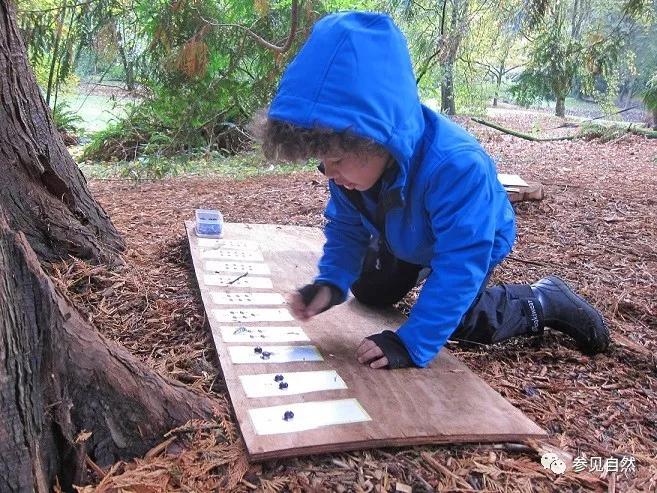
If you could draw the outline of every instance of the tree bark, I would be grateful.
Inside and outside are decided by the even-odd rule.
[[[134,91],[136,87],[135,82],[133,66],[133,62],[129,61],[122,43],[123,43],[122,39],[119,40],[118,49],[119,53],[124,69],[126,81],[126,86],[128,91]]]
[[[657,107],[652,109],[652,113],[653,123],[652,128],[655,130],[657,130]]]
[[[115,29],[118,50],[121,61],[124,68],[126,86],[128,91],[134,91],[136,87],[135,83],[134,68],[134,62],[129,59],[125,49],[125,37],[121,31],[119,26],[117,25]]]
[[[439,39],[442,44],[446,38],[445,49],[443,58],[444,76],[441,82],[441,110],[449,115],[456,115],[454,85],[454,72],[460,43],[467,33],[469,0],[451,0],[452,8],[449,33],[447,37],[444,29],[445,21],[447,0],[444,1],[441,23],[441,31]]]
[[[499,71],[495,74],[496,78],[496,84],[494,96],[493,101],[493,107],[498,107],[498,100],[500,92],[503,74],[505,69],[504,62],[502,62],[499,67]]]
[[[106,339],[90,326],[66,298],[56,290],[41,269],[39,262],[23,234],[11,231],[0,207],[0,490],[4,493],[30,491],[49,492],[57,479],[64,490],[86,481],[85,460],[87,456],[102,467],[143,454],[159,441],[165,432],[194,418],[209,418],[212,413],[212,401],[176,382],[161,377],[116,344]],[[92,432],[87,440],[76,440],[83,431]]]
[[[92,197],[82,174],[68,153],[54,125],[49,111],[26,59],[26,52],[16,24],[13,4],[6,0],[0,0],[0,174],[0,204],[4,209],[12,229],[24,232],[30,244],[41,260],[52,261],[72,255],[86,260],[114,262],[118,260],[118,252],[124,249],[124,243],[105,212]]]
[[[555,115],[559,117],[565,117],[565,97],[559,96],[556,99]]]
[[[445,64],[445,73],[441,85],[441,111],[442,111],[449,115],[455,115],[456,113],[454,87],[454,63]]]

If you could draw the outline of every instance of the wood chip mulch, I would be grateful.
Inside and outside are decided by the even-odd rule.
[[[91,188],[127,241],[126,265],[121,271],[74,262],[58,266],[56,274],[80,308],[103,334],[121,343],[160,372],[214,395],[222,412],[213,423],[191,423],[171,435],[145,458],[97,472],[98,483],[82,491],[412,491],[628,491],[657,491],[657,143],[631,135],[606,143],[576,141],[531,143],[462,120],[497,160],[499,169],[545,185],[544,201],[517,203],[518,241],[513,253],[494,274],[493,282],[530,283],[550,273],[561,276],[604,312],[614,341],[608,353],[593,358],[581,355],[568,337],[550,330],[541,338],[519,339],[489,347],[469,348],[450,345],[451,350],[498,392],[550,433],[549,443],[417,447],[363,451],[248,464],[219,370],[194,275],[183,224],[198,207],[220,208],[228,221],[321,226],[327,191],[320,175],[304,173],[234,181],[226,179],[174,179],[137,185],[123,181],[94,181]],[[551,447],[567,459],[588,458],[586,470],[558,475],[540,465],[540,454]],[[589,465],[597,456],[610,467],[623,461],[624,470],[599,471]],[[531,123],[515,117],[497,122],[526,131]],[[417,293],[416,289],[399,307],[407,311]],[[545,117],[546,128],[560,120]]]

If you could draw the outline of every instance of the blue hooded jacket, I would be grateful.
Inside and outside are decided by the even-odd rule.
[[[488,273],[510,252],[515,236],[514,213],[504,189],[498,181],[494,163],[474,138],[460,127],[421,104],[405,38],[388,15],[362,12],[346,12],[326,16],[315,25],[309,39],[286,70],[269,111],[269,117],[306,128],[318,127],[351,132],[379,143],[391,153],[398,165],[393,177],[383,180],[379,197],[385,212],[385,239],[393,254],[402,260],[431,268],[431,272],[407,320],[397,331],[415,364],[424,368],[436,356],[473,302]],[[363,259],[371,237],[382,234],[347,197],[346,190],[329,180],[330,198],[326,208],[326,241],[316,280],[328,282],[340,288],[345,295],[361,271]]]

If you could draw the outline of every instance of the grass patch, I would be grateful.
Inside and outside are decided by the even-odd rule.
[[[182,155],[170,157],[144,156],[132,161],[108,162],[85,162],[78,165],[87,179],[126,179],[134,181],[154,180],[182,176],[221,176],[239,180],[255,176],[283,174],[314,170],[318,163],[312,160],[302,163],[270,162],[265,159],[258,147],[232,156],[222,156],[218,153],[214,153],[199,155]]]
[[[126,112],[124,108],[128,101],[127,99],[121,99],[109,96],[97,95],[92,95],[81,93],[73,93],[60,96],[59,99],[68,105],[68,108],[76,114],[81,120],[78,125],[85,135],[100,131],[106,128],[111,120],[124,116]]]

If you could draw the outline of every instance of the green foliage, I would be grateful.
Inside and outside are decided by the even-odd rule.
[[[520,105],[528,106],[539,101],[557,98],[565,98],[570,91],[573,80],[580,67],[580,58],[582,51],[580,43],[569,38],[565,31],[563,24],[556,22],[541,30],[533,41],[526,69],[517,77],[515,85],[509,90]]]
[[[485,78],[485,74],[480,71],[473,70],[469,70],[468,67],[457,66],[457,76],[455,82],[455,90],[456,104],[461,113],[472,115],[485,115],[487,107],[495,93],[495,85]]]
[[[293,48],[282,55],[264,47],[238,26],[248,26],[265,39],[279,39],[289,31],[289,5],[263,5],[243,0],[226,0],[218,2],[204,0],[142,1],[136,3],[136,14],[142,25],[142,35],[148,47],[143,60],[148,69],[148,80],[143,81],[150,94],[143,102],[133,105],[125,118],[95,137],[85,156],[95,159],[133,159],[142,155],[170,156],[180,152],[202,149],[209,151],[234,152],[240,150],[248,140],[241,128],[257,110],[268,102],[285,65],[307,33],[315,14],[311,11],[303,12]],[[263,10],[267,6],[267,16],[261,16],[257,9]]]
[[[281,45],[289,30],[291,0],[94,0],[86,3],[69,0],[18,0],[19,21],[39,83],[53,93],[55,104],[60,86],[77,83],[74,72],[100,80],[114,78],[135,82],[146,99],[131,105],[127,114],[95,137],[86,152],[87,158],[125,160],[141,157],[150,161],[196,151],[227,153],[241,149],[248,140],[241,129],[254,112],[269,102],[281,73],[307,35],[313,22],[324,13],[346,9],[386,10],[392,13],[407,37],[422,98],[440,99],[441,83],[453,80],[456,108],[469,113],[483,113],[490,99],[506,87],[511,77],[521,71],[511,88],[514,99],[526,105],[571,94],[593,96],[608,111],[613,111],[617,94],[635,94],[647,87],[649,77],[657,68],[657,26],[646,0],[619,0],[592,3],[581,0],[504,0],[492,3],[485,0],[447,0],[439,2],[396,0],[356,0],[320,0],[302,3],[294,46],[283,55],[265,48],[246,32],[247,27],[264,38]]]
[[[171,89],[159,88],[157,96],[127,105],[125,117],[111,124],[104,130],[94,135],[91,142],[85,149],[83,158],[98,160],[131,160],[143,155],[148,156],[168,156],[199,149],[217,150],[231,152],[242,148],[247,139],[233,122],[237,115],[228,113],[220,92],[215,93],[202,83],[192,86],[183,86]]]
[[[580,0],[561,0],[550,7],[543,21],[536,29],[529,45],[528,62],[525,69],[512,88],[513,95],[520,104],[527,105],[543,100],[556,99],[561,103],[572,90],[577,80],[582,95],[594,96],[608,113],[614,110],[616,98],[620,90],[623,75],[632,76],[632,57],[626,53],[625,42],[636,28],[646,7],[645,2],[617,2],[595,5],[595,9]]]
[[[625,135],[628,131],[626,127],[617,125],[603,125],[592,122],[584,122],[582,125],[577,135],[578,138],[585,140],[593,140],[595,139],[602,143],[604,143],[616,140]]]
[[[653,111],[657,109],[657,70],[649,80],[646,85],[646,87],[642,94],[642,98],[644,103],[648,109]]]
[[[71,110],[69,104],[63,101],[56,104],[52,111],[52,115],[55,126],[59,132],[73,133],[74,134],[79,132],[82,119],[78,114]]]
[[[111,163],[103,162],[86,162],[79,165],[86,177],[99,179],[116,178],[122,178],[137,182],[147,180],[154,180],[180,176],[223,176],[235,179],[244,179],[249,177],[276,174],[285,174],[315,170],[317,163],[312,161],[301,163],[268,163],[258,148],[231,156],[223,156],[216,152],[199,154],[189,153],[172,157],[152,156],[143,156],[131,161],[123,161]]]

